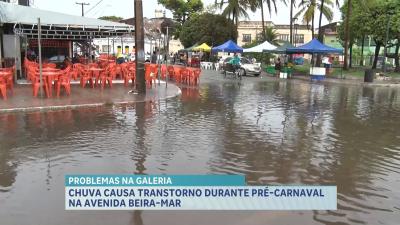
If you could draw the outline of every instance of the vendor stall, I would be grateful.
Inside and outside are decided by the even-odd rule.
[[[273,45],[267,41],[264,42],[256,46],[250,48],[244,49],[243,48],[243,52],[248,53],[261,53],[265,51],[271,50],[275,50],[277,47]]]
[[[239,47],[237,44],[230,40],[223,44],[212,48],[212,52],[220,52],[237,53],[241,53],[243,52],[243,48]]]
[[[294,48],[289,48],[285,51],[289,54],[294,54],[298,53],[305,54],[343,54],[343,50],[334,48],[328,46],[323,44],[316,39],[313,39],[313,40],[301,46]],[[310,71],[310,75],[312,80],[321,80],[325,78],[326,72],[326,68],[324,67],[319,67],[311,66]]]

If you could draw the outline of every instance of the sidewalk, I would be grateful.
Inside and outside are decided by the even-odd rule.
[[[64,109],[72,109],[82,107],[100,107],[106,105],[114,105],[123,104],[146,101],[154,101],[174,97],[181,94],[181,90],[174,84],[168,83],[167,89],[165,83],[161,83],[159,87],[158,83],[150,89],[148,88],[145,96],[127,92],[131,91],[133,86],[125,87],[121,84],[113,84],[112,88],[107,87],[102,90],[100,87],[90,88],[91,87],[82,88],[78,85],[71,85],[71,95],[67,97],[62,88],[60,97],[57,97],[54,90],[52,98],[40,97],[33,97],[31,85],[15,85],[13,95],[9,90],[7,95],[8,99],[4,100],[0,97],[0,113],[28,111],[40,111]]]

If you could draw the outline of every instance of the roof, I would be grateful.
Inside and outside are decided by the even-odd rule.
[[[240,47],[235,43],[231,40],[228,40],[228,41],[221,45],[216,47],[212,48],[212,52],[230,52],[234,53],[243,52],[243,48]]]
[[[267,41],[264,42],[256,46],[250,48],[244,49],[243,48],[243,52],[256,52],[260,53],[264,51],[265,50],[273,50],[277,48],[277,47],[273,45]]]
[[[286,41],[281,44],[283,45],[277,47],[276,49],[269,50],[265,50],[263,51],[273,53],[280,54],[285,54],[287,49],[289,48],[293,48],[295,46],[290,43]]]
[[[211,47],[209,46],[205,43],[202,44],[193,48],[193,50],[198,51],[210,52],[211,51]]]
[[[78,16],[71,15],[55,12],[43,10],[25,6],[10,4],[11,3],[0,2],[0,19],[1,23],[26,24],[31,24],[29,25],[37,24],[39,17],[42,25],[59,25],[80,26],[84,26],[87,28],[112,27],[121,28],[133,28],[126,24],[97,19]]]
[[[307,43],[301,46],[294,48],[289,48],[287,49],[287,53],[312,53],[337,53],[341,54],[343,53],[343,49],[339,49],[331,47],[328,46],[323,44],[316,39],[314,37],[314,39]]]

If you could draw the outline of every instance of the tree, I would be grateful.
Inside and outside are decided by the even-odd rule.
[[[325,7],[328,6],[333,7],[333,3],[332,0],[320,0],[321,4],[320,2],[319,12],[320,10],[319,22],[318,39],[321,42],[323,42],[323,30],[321,29],[322,23],[322,17],[324,16],[329,20],[327,21],[331,21],[333,17],[333,13],[332,10],[328,11],[326,10],[331,8]],[[339,0],[336,0],[336,5],[339,6]],[[327,15],[330,15],[330,17],[325,16]]]
[[[261,11],[262,24],[263,34],[263,39],[266,40],[266,35],[265,37],[266,31],[265,26],[264,9],[264,3],[266,3],[268,8],[268,12],[271,14],[272,5],[273,5],[275,13],[277,13],[276,0],[258,0],[259,2],[260,7]],[[284,0],[280,0],[285,3],[287,2]]]
[[[188,19],[189,19],[191,14],[198,12],[203,10],[203,2],[200,0],[158,0],[158,3],[162,4],[165,8],[171,10],[173,14],[175,20],[181,24],[182,25]]]
[[[219,4],[221,10],[225,5],[226,5],[222,12],[222,15],[228,17],[228,19],[230,19],[232,15],[232,19],[237,28],[238,27],[239,21],[239,17],[243,17],[247,18],[249,17],[247,11],[249,8],[252,12],[256,11],[258,5],[258,1],[256,0],[230,0],[226,1],[222,0],[218,3],[218,0],[215,0],[215,4]]]
[[[326,15],[329,15],[329,13],[330,12],[326,11],[328,5],[333,7],[333,2],[330,0],[320,0],[320,7],[319,9],[320,13],[319,20],[318,40],[322,43],[323,43],[323,32],[325,32],[321,29],[322,25],[322,17]],[[319,53],[317,56],[317,66],[319,67],[321,63],[321,56]],[[339,0],[336,0],[336,5],[339,6]],[[328,21],[329,21],[333,20],[328,18],[327,17]],[[333,12],[332,14],[332,19],[333,17]]]
[[[272,44],[277,46],[278,44],[278,34],[277,34],[275,29],[272,27],[267,27],[264,35],[266,38],[264,39]]]
[[[190,47],[197,43],[206,43],[211,46],[215,46],[223,43],[227,40],[237,38],[237,31],[235,26],[232,21],[227,19],[225,16],[207,13],[200,14],[193,14],[183,25],[180,34],[180,40],[185,47]]]
[[[99,17],[98,19],[111,21],[116,22],[118,22],[124,19],[122,17],[114,16],[101,16],[103,17]]]
[[[344,22],[348,19],[349,27],[351,27],[347,33],[349,36],[349,49],[351,50],[352,43],[357,39],[362,39],[363,36],[368,36],[372,38],[375,44],[374,61],[373,59],[372,69],[376,69],[380,51],[382,46],[390,47],[395,46],[399,42],[400,32],[400,7],[397,0],[382,1],[380,0],[351,0],[351,7],[352,11],[350,17],[348,17],[346,12],[348,8],[348,2],[347,0],[341,9]],[[343,40],[345,40],[345,30],[344,26],[340,26],[338,30],[339,32],[339,37]],[[386,36],[387,28],[389,28],[389,37],[386,41]],[[393,57],[398,57],[398,52],[396,51]]]
[[[345,37],[344,54],[344,63],[343,68],[344,70],[348,70],[348,59],[347,61],[348,54],[349,36],[349,24],[352,7],[352,3],[351,0],[348,0],[347,3],[346,17],[345,24]],[[351,63],[350,64],[351,66]]]
[[[300,7],[300,11],[294,16],[297,18],[302,17],[303,22],[304,22],[308,25],[309,25],[311,21],[311,25],[312,37],[314,37],[314,32],[315,28],[314,23],[315,14],[317,10],[321,9],[321,5],[319,1],[315,0],[303,0],[299,3],[298,7]],[[332,0],[324,0],[328,2],[328,4],[324,4],[324,7],[322,11],[324,16],[330,21],[333,19],[333,14],[332,9],[331,9],[326,5],[333,5]]]

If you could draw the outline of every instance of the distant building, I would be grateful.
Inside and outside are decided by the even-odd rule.
[[[173,24],[173,20],[170,18],[166,18],[166,13],[165,9],[161,9],[160,4],[155,10],[154,18],[144,18],[145,44],[144,48],[145,52],[150,54],[157,49],[161,49],[164,48],[164,40],[165,35],[161,31],[161,24],[166,20]],[[120,51],[126,54],[133,54],[135,50],[135,42],[134,37],[130,36],[124,36],[126,37],[115,39],[98,39],[94,40],[95,44],[100,53],[106,53],[115,54]],[[184,48],[180,41],[172,38],[172,34],[170,34],[169,49],[169,53],[174,53],[179,50]],[[129,18],[119,21],[122,23],[133,25],[135,24],[135,18]]]
[[[256,40],[260,40],[262,37],[262,21],[240,21],[238,27],[238,45],[242,46],[246,44],[250,43]],[[293,31],[294,39],[293,44],[297,46],[308,42],[312,40],[312,33],[309,26],[296,24],[293,27]],[[278,40],[282,42],[286,41],[290,41],[290,25],[285,25],[275,24],[271,21],[264,21],[264,27],[272,27],[275,29],[278,36]]]
[[[327,45],[336,48],[343,48],[342,44],[339,41],[337,29],[337,27],[339,24],[338,22],[334,22],[320,27],[323,32],[323,43]]]

